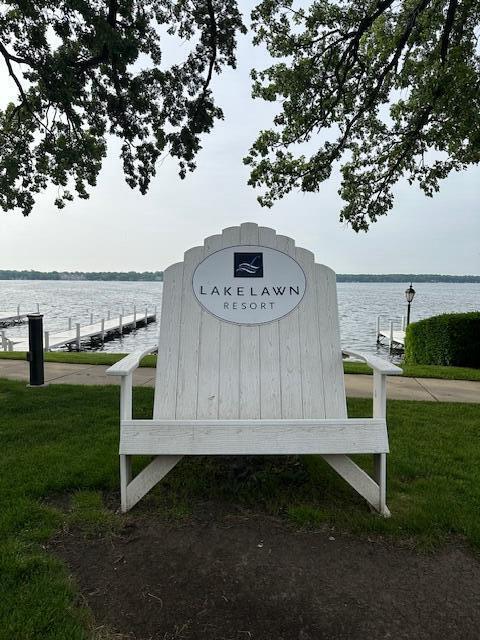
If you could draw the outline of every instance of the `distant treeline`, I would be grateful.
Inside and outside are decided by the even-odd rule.
[[[29,270],[20,271],[12,270],[0,270],[0,280],[75,280],[98,281],[163,281],[163,271],[149,272],[59,272],[55,271],[49,272],[44,272]],[[480,276],[468,275],[463,276],[455,275],[421,274],[337,274],[337,282],[361,282],[426,283],[440,282],[463,283],[480,283]]]
[[[75,280],[98,281],[163,281],[163,271],[149,272],[136,272],[132,271],[128,272],[59,272],[55,271],[49,272],[44,272],[29,270],[18,271],[12,270],[0,270],[0,280],[63,280],[70,281]]]
[[[451,275],[429,274],[337,274],[337,282],[381,282],[404,283],[433,283],[437,282],[458,283],[480,283],[480,276],[470,275]]]

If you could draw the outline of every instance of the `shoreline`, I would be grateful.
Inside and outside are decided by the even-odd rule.
[[[0,269],[0,281],[48,281],[111,282],[163,282],[163,270],[155,271],[94,271],[90,272],[78,271],[44,271],[30,270]],[[420,273],[336,273],[336,283],[408,283],[412,282],[419,283],[475,283],[480,283],[480,275],[468,274],[442,274]]]

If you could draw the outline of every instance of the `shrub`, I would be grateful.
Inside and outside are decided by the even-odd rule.
[[[425,319],[408,325],[406,333],[405,358],[405,364],[426,364],[480,368],[480,312],[445,314]]]

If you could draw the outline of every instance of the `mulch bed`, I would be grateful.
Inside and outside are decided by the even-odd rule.
[[[133,510],[122,535],[101,539],[87,539],[80,533],[70,532],[51,542],[51,550],[66,562],[99,626],[105,626],[120,637],[144,640],[200,639],[205,640],[419,640],[425,639],[476,640],[480,637],[480,562],[461,543],[449,545],[431,554],[420,553],[411,547],[376,538],[362,538],[326,529],[314,532],[297,531],[282,520],[261,514],[247,513],[207,504],[202,506],[202,514],[179,522],[168,522],[156,515]]]

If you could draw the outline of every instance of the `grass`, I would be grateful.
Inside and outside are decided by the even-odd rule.
[[[455,367],[432,365],[407,365],[403,363],[399,365],[403,370],[403,377],[428,378],[433,378],[451,380],[465,380],[480,381],[480,369],[461,367]],[[344,372],[350,374],[364,374],[371,375],[372,371],[368,366],[362,363],[350,362],[344,362]]]
[[[107,365],[113,365],[128,354],[103,352],[66,352],[54,351],[43,354],[46,362],[52,362],[72,364]],[[0,359],[21,360],[26,360],[26,352],[4,352],[0,351]],[[140,367],[148,367],[152,368],[156,366],[157,355],[147,355],[141,360]]]
[[[299,527],[334,526],[362,534],[375,533],[411,539],[425,547],[434,547],[456,534],[480,551],[480,405],[391,401],[388,408],[391,455],[389,459],[389,505],[393,515],[387,520],[370,513],[365,504],[318,456],[291,457],[185,458],[129,516],[119,516],[104,506],[104,494],[118,490],[118,389],[114,387],[53,386],[34,390],[19,382],[0,381],[2,468],[0,476],[0,639],[85,640],[91,636],[89,612],[78,606],[78,597],[63,565],[44,549],[45,544],[57,531],[73,529],[86,536],[114,536],[128,520],[153,511],[163,517],[174,519],[185,518],[200,501],[217,499],[283,516]],[[138,418],[151,416],[153,390],[140,387],[134,391],[135,414]],[[371,415],[371,401],[356,399],[348,401],[350,416]],[[135,472],[145,463],[145,458],[134,461]],[[370,469],[370,460],[360,457],[361,464]]]
[[[453,380],[467,380],[480,381],[480,369],[426,365],[401,365],[404,377],[414,377],[435,378]],[[127,354],[100,352],[47,352],[45,356],[45,361],[50,362],[99,365],[113,365]],[[371,375],[372,371],[368,366],[362,363],[350,362],[344,362],[344,371],[348,374],[360,374]],[[26,352],[6,352],[0,351],[0,359],[26,360]],[[140,367],[156,367],[157,355],[146,355],[140,363]]]

